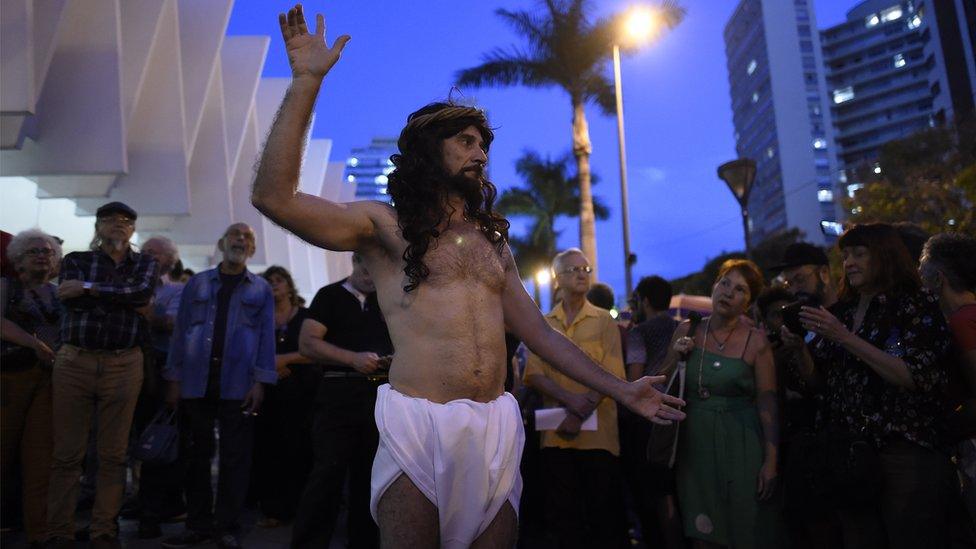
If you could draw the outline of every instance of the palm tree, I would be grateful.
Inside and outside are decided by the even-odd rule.
[[[595,103],[606,115],[615,112],[615,94],[612,80],[607,74],[607,68],[622,20],[621,14],[593,21],[589,18],[589,0],[545,0],[546,14],[538,15],[524,11],[497,10],[496,14],[512,26],[528,43],[527,51],[514,46],[509,49],[496,48],[482,57],[482,65],[457,71],[457,85],[474,87],[523,85],[530,87],[558,86],[568,94],[572,106],[573,154],[576,160],[579,185],[580,244],[596,273],[597,262],[594,212],[591,185],[590,157],[592,149],[584,107],[588,103]],[[658,7],[658,24],[670,30],[684,18],[684,11],[675,0],[665,0]]]
[[[533,219],[527,236],[509,238],[521,278],[532,277],[541,269],[546,268],[556,252],[556,243],[559,233],[555,228],[555,219],[560,216],[576,217],[580,211],[580,188],[577,174],[570,174],[571,159],[569,153],[554,160],[548,157],[544,158],[534,151],[525,151],[516,162],[516,172],[524,179],[525,186],[505,190],[500,196],[497,205],[499,211],[508,216],[524,216]],[[599,219],[606,219],[609,214],[608,208],[597,199],[592,204],[595,216]],[[590,177],[595,184],[599,180],[595,175]]]

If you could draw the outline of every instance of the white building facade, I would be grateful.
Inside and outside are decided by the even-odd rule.
[[[244,222],[256,229],[258,248],[251,267],[256,272],[273,263],[291,270],[302,295],[309,299],[319,287],[348,275],[351,269],[349,254],[328,252],[309,246],[261,216],[248,201],[254,166],[289,80],[261,77],[270,38],[263,36],[224,36],[234,0],[2,0],[0,47],[4,56],[0,85],[0,229],[14,233],[34,226],[65,239],[65,252],[86,248],[92,236],[95,210],[108,201],[121,200],[140,212],[136,227],[139,241],[154,235],[168,236],[178,244],[184,264],[198,271],[217,264],[216,243],[229,223]],[[343,181],[344,162],[329,162],[332,143],[326,139],[309,139],[301,173],[300,190],[334,200],[354,200],[356,187]]]

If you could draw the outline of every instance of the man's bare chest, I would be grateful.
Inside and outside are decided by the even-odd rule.
[[[428,282],[433,286],[461,283],[474,283],[499,292],[503,289],[505,282],[504,266],[497,247],[488,241],[486,237],[475,229],[467,229],[459,230],[449,229],[432,241],[424,258],[430,272]]]

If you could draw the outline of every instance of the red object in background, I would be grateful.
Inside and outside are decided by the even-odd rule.
[[[15,274],[13,266],[8,259],[7,252],[7,247],[13,237],[13,235],[5,231],[0,231],[0,272],[4,278],[12,278]]]

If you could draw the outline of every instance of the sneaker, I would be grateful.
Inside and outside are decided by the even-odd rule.
[[[237,537],[232,534],[223,534],[216,542],[217,547],[221,549],[241,549],[242,545],[241,544]]]
[[[179,549],[191,547],[211,540],[211,536],[190,530],[182,534],[165,539],[161,542],[161,546],[167,549]]]

